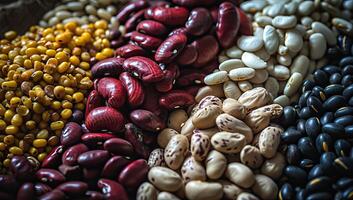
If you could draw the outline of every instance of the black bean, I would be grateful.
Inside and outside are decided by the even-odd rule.
[[[309,170],[315,165],[315,162],[313,160],[309,159],[304,159],[300,161],[299,166],[304,169]]]
[[[313,144],[312,140],[308,137],[302,137],[304,138],[300,138],[298,142],[298,148],[303,156],[307,158],[314,159],[312,160],[317,160],[318,158],[318,153],[314,145]]]
[[[331,151],[333,148],[333,144],[332,137],[329,135],[325,133],[321,133],[316,139],[315,143],[317,151],[321,154],[325,152]]]
[[[334,145],[335,151],[337,156],[349,156],[351,147],[351,145],[347,140],[339,139],[335,141]]]
[[[346,102],[344,97],[340,95],[335,95],[330,97],[323,103],[323,107],[325,110],[333,112],[342,107],[346,106]]]
[[[303,134],[307,133],[306,132],[305,127],[306,120],[302,119],[301,119],[297,121],[297,130],[301,132]]]
[[[290,200],[294,199],[295,195],[295,192],[293,188],[289,183],[284,183],[286,184],[283,184],[279,192],[279,199],[284,200]]]
[[[342,70],[342,74],[343,76],[348,75],[348,74],[353,75],[353,65],[349,65],[345,66]]]
[[[353,115],[344,115],[346,116],[339,117],[334,120],[334,123],[344,126],[353,125]]]
[[[327,112],[323,114],[320,119],[320,123],[323,125],[328,123],[332,123],[334,120],[334,116],[333,112]]]
[[[286,158],[288,163],[292,165],[298,165],[300,161],[301,157],[301,154],[297,146],[297,145],[292,144],[287,147]]]
[[[306,190],[308,193],[323,192],[329,190],[332,186],[332,182],[331,178],[330,178],[326,176],[322,176],[311,180],[306,186]]]
[[[335,95],[341,95],[344,89],[344,86],[337,84],[333,84],[326,86],[324,89],[324,91],[328,98],[329,97]]]
[[[340,178],[340,179],[336,181],[335,186],[337,189],[338,190],[344,190],[349,187],[353,185],[353,178],[344,177]]]
[[[353,106],[353,96],[349,99],[348,104],[349,106]]]
[[[339,35],[337,38],[337,44],[340,50],[344,55],[348,55],[350,53],[352,45],[352,41],[351,40],[348,36],[344,35]]]
[[[353,107],[343,107],[341,108],[340,108],[335,112],[334,117],[336,118],[341,117],[347,115],[353,115]],[[352,90],[353,92],[353,89]]]
[[[301,189],[297,192],[296,196],[296,200],[305,200],[307,195],[307,193],[305,189]]]
[[[353,145],[350,152],[350,157],[353,158]]]
[[[333,123],[329,123],[322,126],[323,133],[324,132],[330,134],[332,137],[337,138],[345,137],[345,128],[342,126],[338,124]]]
[[[347,87],[352,84],[353,84],[353,75],[347,75],[343,76],[343,77],[341,81],[341,84],[345,87]]]
[[[294,128],[290,128],[286,130],[281,134],[281,137],[282,141],[288,144],[298,143],[296,142],[303,136],[302,133]]]
[[[350,85],[343,90],[342,94],[348,101],[353,95],[353,84],[351,85]]]
[[[315,83],[321,86],[324,86],[328,84],[329,82],[329,78],[327,74],[327,72],[326,74],[323,70],[319,69],[315,71],[313,75],[313,76]]]
[[[307,200],[331,200],[332,198],[332,194],[331,194],[327,192],[319,192],[321,193],[316,193],[309,195],[308,196],[306,199]]]
[[[342,75],[340,73],[336,73],[332,75],[331,75],[329,79],[329,82],[332,84],[337,84],[341,83]]]
[[[314,96],[310,96],[307,98],[306,105],[309,107],[317,113],[321,112],[321,111],[323,107],[322,107],[323,105],[321,101],[318,97]]]
[[[307,178],[307,173],[302,169],[298,167],[290,165],[289,165],[285,167],[284,171],[284,175],[288,177],[288,180],[292,183],[296,185],[305,185]]]
[[[347,157],[339,157],[334,160],[334,166],[337,168],[337,172],[343,175],[344,176],[353,176],[353,158]]]
[[[335,160],[336,156],[333,152],[326,152],[322,154],[320,158],[320,164],[322,167],[322,168],[326,173],[331,174],[334,172],[335,168],[333,164],[334,160]]]
[[[345,130],[345,134],[347,134],[344,136],[351,138],[353,138],[353,125],[349,125],[351,126],[346,126],[344,130]]]
[[[319,119],[316,117],[312,117],[308,119],[305,124],[305,130],[307,134],[310,138],[315,139],[321,131],[321,127]]]
[[[316,85],[313,81],[309,80],[305,80],[303,83],[303,88],[302,89],[303,93],[306,91],[312,90],[315,85]]]
[[[306,107],[307,105],[307,99],[311,96],[312,92],[310,91],[305,91],[300,97],[298,101],[298,104],[300,108]],[[322,105],[321,101],[320,102]]]
[[[307,119],[316,115],[316,112],[310,107],[305,107],[303,108],[299,111],[298,116],[302,119]]]
[[[344,67],[348,65],[352,65],[353,63],[353,58],[352,56],[348,56],[343,58],[342,58],[339,63],[339,67],[343,68]]]
[[[344,199],[352,199],[353,197],[353,186],[350,187],[343,191],[342,195]]]
[[[322,68],[323,70],[324,71],[330,75],[332,75],[336,73],[340,73],[341,72],[341,68],[337,67],[339,66],[331,65],[327,65]]]
[[[317,164],[313,166],[309,172],[308,177],[309,180],[312,180],[313,178],[317,178],[317,177],[325,175],[325,173],[321,165],[319,164]]]
[[[283,109],[283,113],[280,119],[282,125],[287,127],[291,125],[295,124],[296,118],[296,110],[291,106],[287,106]]]
[[[315,86],[314,88],[313,86],[312,93],[313,95],[317,97],[322,101],[324,101],[326,98],[326,94],[325,96],[324,90],[323,88],[319,86]]]

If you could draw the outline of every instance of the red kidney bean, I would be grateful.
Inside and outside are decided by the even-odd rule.
[[[78,158],[78,164],[84,167],[89,168],[99,167],[105,164],[105,163],[109,158],[109,152],[104,150],[92,150],[82,153]]]
[[[216,31],[218,39],[220,43],[223,48],[227,48],[231,47],[234,43],[240,26],[239,17],[235,7],[232,3],[228,2],[223,2],[225,3],[220,4],[219,8],[218,17],[216,28]]]
[[[116,56],[121,56],[119,57],[127,58],[135,56],[145,56],[146,54],[145,50],[139,46],[138,45],[130,44],[126,44],[126,45],[119,47],[115,52]]]
[[[99,192],[93,191],[87,191],[85,194],[86,197],[89,197],[86,199],[91,200],[103,200],[105,199],[103,194]]]
[[[105,141],[112,138],[116,138],[116,136],[110,133],[87,133],[83,135],[82,135],[81,139],[83,143],[87,145],[88,146],[97,148],[102,146],[104,142]]]
[[[213,72],[214,72],[215,69],[218,69],[219,63],[217,58],[214,59],[210,61],[210,62],[203,66],[202,67],[201,69],[204,74],[209,74]]]
[[[35,191],[34,184],[29,182],[22,184],[17,193],[16,198],[18,200],[30,200],[35,199]],[[2,199],[1,197],[0,199]]]
[[[10,192],[11,193],[15,193],[19,187],[19,184],[13,175],[0,175],[0,187],[2,191]]]
[[[145,90],[145,99],[141,107],[143,109],[148,110],[157,114],[158,115],[162,112],[158,102],[159,96],[161,95],[154,87],[148,86],[144,88]]]
[[[116,77],[123,71],[122,65],[125,59],[123,58],[107,58],[107,59],[100,61],[94,65],[93,66],[91,69],[92,76],[94,79],[98,78],[105,77],[109,76]]]
[[[136,107],[142,104],[144,100],[145,95],[144,94],[143,86],[142,85],[138,80],[133,77],[127,72],[122,72],[124,73],[120,74],[119,79],[127,92],[128,100],[129,105],[132,107]]]
[[[156,82],[157,82],[163,79],[163,73],[158,64],[152,60],[148,58],[140,56],[137,56],[126,59],[123,65],[124,69],[129,72],[136,76],[143,81],[147,83]]]
[[[168,37],[173,36],[171,35],[183,34],[187,36],[188,38],[189,36],[187,30],[185,27],[183,27],[175,29],[168,34]]]
[[[36,176],[38,180],[44,183],[47,183],[48,185],[55,186],[65,181],[65,176],[64,176],[58,171],[53,169],[45,168],[41,168],[36,172]]]
[[[182,87],[189,86],[197,84],[203,84],[204,77],[207,75],[198,70],[191,70],[186,69],[188,70],[184,70],[181,72],[181,76],[176,80],[177,85]]]
[[[127,32],[129,32],[135,29],[138,24],[142,19],[144,15],[145,9],[143,9],[139,11],[134,14],[126,21],[125,26]]]
[[[201,67],[205,65],[209,62],[216,57],[219,51],[219,46],[217,40],[211,35],[206,35],[199,39],[194,41],[191,45],[195,46],[198,53],[198,57],[196,61],[193,63],[193,67]]]
[[[59,166],[58,169],[66,178],[67,179],[74,180],[81,179],[82,175],[82,172],[79,166],[77,165],[71,166],[63,164]]]
[[[73,166],[77,164],[78,157],[83,153],[88,151],[89,150],[87,146],[83,144],[78,144],[69,148],[63,153],[62,158],[62,163],[66,165]]]
[[[23,156],[15,156],[11,159],[10,166],[10,170],[13,174],[17,180],[22,181],[30,181],[34,179],[34,168],[28,160]]]
[[[85,180],[91,181],[95,181],[99,178],[101,171],[100,169],[96,168],[83,168],[83,176]]]
[[[157,7],[161,7],[159,6],[165,7],[170,6],[170,2],[164,1],[149,1],[150,6],[147,8],[146,8],[144,17],[147,19],[152,19],[153,17],[153,9]]]
[[[70,117],[70,121],[78,123],[82,123],[82,122],[84,118],[83,112],[80,110],[74,110],[71,119]]]
[[[197,94],[199,89],[203,86],[201,85],[196,85],[198,86],[193,86],[185,87],[184,90],[185,92],[193,96],[197,96],[195,95]]]
[[[161,130],[164,129],[165,125],[161,119],[155,114],[154,113],[147,110],[139,109],[137,110],[135,110],[130,113],[130,120],[135,124],[142,129],[147,131],[151,131],[156,132]]]
[[[192,10],[188,19],[185,25],[186,28],[188,33],[195,36],[199,36],[205,34],[210,28],[212,24],[212,18],[208,10],[204,8],[196,8]]]
[[[218,11],[219,7],[218,6],[214,6],[209,9],[212,19],[214,23],[217,23],[218,17]]]
[[[191,65],[197,60],[198,56],[198,52],[195,46],[193,45],[187,45],[183,50],[178,56],[176,60],[179,65]]]
[[[136,31],[133,31],[131,34],[130,39],[143,48],[150,50],[154,50],[157,49],[162,42],[162,40],[158,38],[148,35],[140,33]]]
[[[108,36],[109,40],[112,40],[117,39],[121,36],[121,32],[117,29],[113,30],[110,30]]]
[[[99,107],[94,109],[87,115],[86,120],[86,126],[88,130],[93,132],[98,131],[107,130],[113,132],[118,132],[123,130],[124,126],[124,118],[122,114],[113,108],[107,107]]]
[[[126,42],[124,36],[121,37],[117,39],[113,40],[110,41],[110,47],[115,49],[116,48],[117,48],[125,44]]]
[[[104,142],[104,149],[108,151],[110,153],[117,155],[128,156],[132,156],[134,152],[134,151],[133,147],[131,143],[123,139],[119,138],[113,138]]]
[[[106,162],[103,168],[101,173],[101,177],[111,179],[116,179],[118,175],[124,167],[131,163],[131,160],[126,159],[125,157],[119,156],[113,156]]]
[[[183,6],[191,7],[200,6],[206,6],[214,4],[217,1],[215,0],[201,0],[203,1],[197,0],[173,0],[172,2],[178,5]]]
[[[66,124],[62,132],[60,139],[61,144],[66,147],[71,146],[78,143],[80,140],[82,133],[81,126],[78,124],[74,122],[70,122]]]
[[[249,19],[244,11],[237,7],[236,6],[236,10],[238,14],[239,18],[240,25],[239,29],[239,33],[242,35],[252,35],[253,31],[252,29],[252,25],[250,19]]]
[[[165,94],[160,97],[159,102],[160,106],[169,110],[172,110],[181,107],[192,105],[194,102],[194,97],[187,93],[183,91],[177,90],[173,90],[175,91],[171,91]]]
[[[108,105],[112,107],[117,109],[124,105],[126,100],[126,91],[121,81],[115,78],[106,77],[101,79],[100,79],[97,85],[96,89],[101,96],[105,99],[107,100]]]
[[[182,7],[171,7],[159,6],[152,9],[151,17],[155,20],[160,22],[166,25],[176,26],[179,25],[184,25],[184,24],[187,20],[189,16],[189,12],[186,8]]]
[[[169,64],[167,67],[167,69],[163,71],[164,75],[164,79],[162,80],[156,84],[155,85],[156,90],[160,92],[167,92],[171,90],[175,82],[176,78],[180,75],[179,68],[176,64]]]
[[[53,148],[47,156],[46,156],[41,165],[42,168],[54,168],[58,167],[61,161],[62,153],[63,155],[64,150],[62,145],[61,145]]]
[[[140,10],[148,6],[148,5],[147,1],[143,0],[139,0],[139,1],[132,2],[127,5],[121,9],[118,13],[117,18],[118,19],[120,23],[125,23],[128,19],[131,14],[132,13]]]
[[[38,198],[40,200],[65,200],[66,198],[65,194],[61,191],[56,189],[43,195]]]
[[[34,188],[36,196],[40,196],[53,190],[52,189],[49,185],[42,183],[38,182],[34,184]]]
[[[141,130],[135,125],[131,123],[127,123],[125,126],[125,129],[124,138],[130,142],[132,144],[137,155],[137,156],[141,157],[145,159],[148,159],[150,151],[151,151],[148,146],[144,145],[143,140],[143,134]]]
[[[63,183],[59,185],[56,189],[58,189],[65,193],[67,196],[72,197],[84,195],[88,189],[88,187],[87,183],[80,181],[69,181],[64,183]]]
[[[129,199],[127,194],[123,186],[116,182],[112,180],[106,179],[100,179],[97,184],[99,189],[101,189],[102,192],[105,196],[107,200],[127,200]]]
[[[161,23],[158,22],[153,20],[143,20],[137,25],[136,30],[141,33],[158,37],[164,36],[167,32],[168,30],[166,26]]]
[[[128,188],[135,188],[145,179],[149,168],[148,167],[146,160],[142,159],[140,159],[134,161],[125,167],[121,173],[120,172],[119,177],[118,179],[121,184]]]
[[[9,194],[5,192],[0,191],[0,199],[3,200],[12,200],[16,198],[10,194]]]
[[[98,107],[100,107],[104,105],[104,101],[102,97],[99,95],[98,91],[94,90],[92,90],[88,96],[87,99],[85,111],[85,117],[94,109]]]
[[[176,34],[169,37],[165,40],[163,42],[158,48],[156,52],[154,57],[157,62],[165,63],[169,64],[168,63],[172,62],[175,57],[180,54],[184,47],[185,47],[187,40],[187,39],[186,35],[182,34]]]

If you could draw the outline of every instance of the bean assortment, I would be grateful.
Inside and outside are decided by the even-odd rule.
[[[279,194],[280,199],[351,199],[353,192],[352,188],[353,182],[353,166],[352,129],[353,121],[352,117],[353,105],[352,97],[353,82],[351,79],[353,71],[353,56],[346,56],[341,58],[338,62],[327,65],[317,70],[313,73],[314,81],[308,80],[304,82],[303,93],[300,97],[297,105],[284,107],[284,114],[280,120],[287,128],[282,135],[282,140],[287,146],[286,159],[288,163],[283,172],[285,177],[282,187]]]
[[[160,148],[153,150],[149,157],[148,162],[150,169],[148,173],[148,182],[142,183],[137,192],[137,199],[163,199],[166,195],[171,196],[175,199],[205,200],[210,199],[242,199],[246,197],[254,199],[276,199],[278,189],[275,180],[279,179],[285,166],[285,158],[279,151],[280,138],[283,131],[281,127],[270,123],[272,119],[278,118],[282,113],[282,106],[273,103],[270,95],[265,88],[255,88],[242,94],[238,100],[227,98],[223,100],[215,96],[206,96],[196,105],[190,115],[182,109],[175,110],[169,117],[167,127],[160,132],[157,139]]]

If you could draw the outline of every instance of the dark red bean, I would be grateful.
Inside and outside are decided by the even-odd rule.
[[[94,109],[100,107],[104,105],[104,99],[99,95],[98,91],[94,90],[92,90],[88,96],[87,99],[85,111],[85,117]]]
[[[12,195],[5,192],[0,191],[0,199],[3,200],[12,200],[16,198]]]
[[[70,122],[66,124],[62,132],[60,139],[61,145],[68,147],[78,143],[80,141],[82,133],[81,126],[78,124],[74,122]]]
[[[176,34],[169,37],[165,40],[163,42],[158,48],[156,52],[154,57],[157,62],[165,63],[169,63],[172,62],[175,57],[179,55],[185,46],[187,42],[187,38],[186,35],[182,34]]]
[[[124,138],[130,142],[133,146],[136,153],[138,157],[141,157],[145,159],[148,159],[149,154],[151,150],[147,147],[149,146],[144,145],[143,140],[143,134],[141,130],[135,125],[131,123],[127,123],[125,126],[125,129]]]
[[[207,35],[195,41],[191,44],[194,46],[195,46],[198,53],[198,55],[197,60],[193,63],[193,67],[201,67],[205,65],[216,57],[219,51],[219,46],[217,40],[211,35]]]
[[[147,83],[156,82],[157,82],[163,79],[163,73],[158,64],[152,60],[148,58],[139,56],[137,56],[126,59],[123,65],[124,69],[129,72],[136,76],[143,81]]]
[[[158,115],[162,112],[160,107],[158,101],[160,94],[154,87],[145,87],[145,99],[141,107],[143,109],[148,110],[157,114]]]
[[[163,71],[164,75],[164,79],[157,83],[155,85],[156,90],[160,92],[167,92],[171,90],[172,89],[175,82],[176,78],[180,75],[179,68],[176,64],[169,64],[166,69],[166,70]]]
[[[65,194],[61,191],[56,189],[43,195],[38,198],[40,200],[65,200],[66,198]]]
[[[103,200],[105,199],[103,194],[99,192],[93,191],[87,191],[85,194],[85,198],[86,196],[88,200]]]
[[[237,7],[236,6],[236,10],[238,14],[239,18],[240,25],[239,30],[240,35],[252,35],[253,32],[252,27],[251,20],[249,19],[244,11]]]
[[[109,158],[109,152],[104,150],[93,150],[82,153],[80,156],[79,155],[77,162],[78,160],[79,165],[84,166],[82,167],[90,168],[99,167],[105,164],[105,163]]]
[[[19,188],[19,183],[18,183],[13,175],[0,175],[0,186],[1,190],[11,193],[13,193],[17,192],[18,186]]]
[[[158,38],[148,35],[140,33],[136,31],[133,31],[131,34],[130,39],[143,48],[150,50],[154,50],[158,48],[162,42],[162,40]]]
[[[87,133],[83,135],[82,135],[81,139],[83,143],[90,147],[96,147],[94,148],[101,147],[103,145],[104,141],[105,141],[112,138],[116,138],[116,136],[110,133]]]
[[[124,36],[121,37],[117,39],[113,40],[110,41],[110,47],[114,49],[115,49],[125,44],[126,44],[126,42]]]
[[[58,171],[53,169],[44,168],[40,168],[36,173],[36,178],[40,181],[47,184],[52,186],[56,186],[61,183],[65,181],[65,177]]]
[[[143,9],[139,11],[134,14],[126,21],[125,26],[127,32],[129,32],[135,29],[138,24],[143,18],[145,10],[146,9]]]
[[[139,109],[137,110],[135,110],[130,113],[130,120],[135,124],[142,129],[147,131],[151,131],[156,132],[161,130],[164,129],[165,125],[161,119],[155,114],[154,113],[147,110]]]
[[[10,170],[13,174],[17,180],[22,181],[30,181],[34,179],[34,168],[28,160],[23,156],[15,156],[11,159],[10,166]]]
[[[193,86],[185,87],[184,90],[185,92],[193,96],[197,96],[195,95],[197,94],[199,89],[203,86],[201,85],[196,85],[198,86]]]
[[[214,23],[217,23],[218,17],[218,8],[220,7],[216,6],[212,6],[214,7],[211,7],[209,11],[210,11],[211,16]]]
[[[206,6],[214,4],[217,1],[215,0],[201,0],[203,1],[197,0],[173,0],[172,2],[178,5],[183,6],[189,7],[202,6]]]
[[[52,189],[49,185],[42,183],[38,182],[34,184],[34,188],[36,196],[40,196],[53,190]]]
[[[195,36],[200,36],[204,34],[211,28],[212,22],[212,18],[208,10],[204,8],[196,8],[192,10],[188,19],[185,25],[186,28],[188,33]]]
[[[98,83],[97,82],[97,87],[96,89],[101,96],[105,99],[107,100],[107,104],[112,107],[118,109],[125,104],[126,98],[126,91],[123,85],[120,80],[119,80],[115,78],[105,77],[101,79],[100,79]]]
[[[144,0],[137,0],[139,1],[132,2],[127,5],[120,10],[117,16],[117,20],[118,19],[120,23],[125,23],[127,19],[128,20],[131,13],[138,11],[148,6],[148,3]]]
[[[225,3],[220,4],[219,8],[218,17],[216,28],[216,31],[218,39],[220,43],[223,48],[228,48],[234,45],[235,40],[240,26],[239,17],[235,7],[232,3],[228,2],[223,2]]]
[[[131,160],[129,160],[121,156],[113,156],[106,162],[103,168],[101,175],[103,178],[114,179],[116,179],[118,175],[124,167],[131,163]]]
[[[175,29],[168,34],[168,37],[173,36],[171,35],[183,34],[187,36],[188,38],[189,36],[187,30],[185,27],[183,27]]]
[[[142,85],[137,79],[130,75],[130,73],[126,72],[121,73],[119,79],[120,80],[124,87],[127,92],[128,100],[129,105],[132,107],[136,107],[142,104],[144,100],[145,95],[144,94],[143,86]]]
[[[191,65],[197,60],[198,56],[198,52],[195,46],[193,45],[187,45],[183,50],[178,56],[176,60],[179,65]]]
[[[170,2],[162,1],[151,1],[149,2],[150,6],[147,8],[146,8],[144,17],[147,19],[152,19],[153,17],[153,9],[157,7],[165,7],[170,6]]]
[[[129,199],[127,194],[124,188],[118,183],[114,181],[107,179],[100,179],[98,182],[98,188],[101,189],[102,192],[105,196],[107,200],[127,200]]]
[[[101,171],[100,169],[96,168],[83,168],[83,176],[85,180],[91,181],[95,181],[99,178]]]
[[[177,80],[177,85],[182,87],[189,86],[197,84],[203,84],[204,77],[207,75],[198,70],[183,70],[180,77]]]
[[[104,142],[104,149],[108,151],[110,153],[117,155],[128,156],[132,156],[134,152],[134,151],[133,147],[131,143],[123,139],[119,138],[113,138]]]
[[[124,61],[124,58],[107,58],[95,64],[91,69],[92,76],[95,80],[97,78],[108,77],[118,77],[119,75],[123,70],[122,65]]]
[[[138,45],[130,44],[126,44],[126,45],[119,47],[115,52],[116,56],[122,57],[125,58],[129,58],[135,56],[145,56],[146,54],[145,50],[139,46]]]
[[[62,159],[62,163],[66,165],[72,166],[77,165],[77,161],[80,154],[81,155],[83,153],[88,151],[89,150],[87,146],[83,144],[77,144],[67,149],[63,154]]]
[[[97,131],[101,131],[105,130],[113,132],[118,132],[123,130],[125,121],[123,115],[119,112],[113,108],[107,107],[99,107],[94,109],[90,112],[86,118],[86,126],[88,130],[93,132]]]
[[[81,179],[82,175],[82,171],[80,167],[77,165],[71,166],[63,164],[59,166],[58,169],[66,178],[66,179],[73,180],[77,180]]]
[[[160,106],[169,110],[172,110],[181,107],[192,105],[194,102],[194,97],[184,91],[174,90],[175,91],[171,91],[165,94],[160,97],[159,102]]]
[[[41,167],[44,168],[57,168],[59,165],[60,164],[62,155],[64,151],[64,147],[61,145],[53,148],[50,152],[45,158],[42,163]]]
[[[34,184],[29,182],[22,184],[17,193],[16,198],[18,200],[30,200],[35,199],[35,191]],[[1,197],[0,199],[2,199]]]
[[[148,170],[149,169],[146,160],[142,159],[141,159],[134,161],[125,167],[121,173],[120,174],[118,179],[121,184],[128,188],[135,188],[139,186],[146,177]]]
[[[218,69],[219,63],[217,58],[214,59],[210,61],[210,62],[203,66],[202,65],[201,71],[205,74],[209,74],[213,72],[214,72],[215,69]]]
[[[184,25],[187,20],[189,16],[189,12],[186,8],[182,7],[171,7],[159,6],[152,9],[152,17],[153,19],[162,23],[166,25],[176,26],[179,25]]]
[[[88,189],[88,187],[87,183],[80,181],[69,181],[64,183],[63,183],[59,185],[56,189],[58,189],[65,193],[67,196],[72,197],[84,195]]]
[[[166,26],[161,23],[158,22],[153,20],[143,20],[137,25],[136,30],[141,33],[158,37],[164,36],[167,32],[168,30]]]

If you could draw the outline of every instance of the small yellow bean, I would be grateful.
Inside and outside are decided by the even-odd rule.
[[[16,146],[12,146],[14,147],[10,147],[9,152],[13,154],[14,155],[22,155],[23,154],[23,150],[20,148]]]
[[[35,139],[33,142],[33,146],[37,148],[41,148],[46,146],[47,144],[47,140],[45,139]]]
[[[61,130],[64,126],[64,122],[62,121],[54,121],[56,122],[52,122],[50,125],[50,128],[53,130]]]

